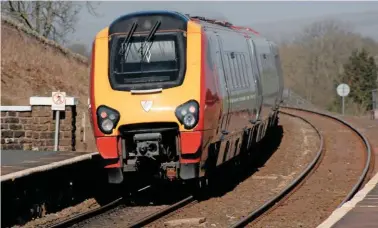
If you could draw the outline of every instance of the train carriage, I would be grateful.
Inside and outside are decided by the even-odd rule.
[[[278,51],[275,45],[252,30],[201,17],[195,17],[171,11],[147,11],[128,14],[120,17],[97,34],[93,43],[90,82],[90,112],[92,125],[97,147],[104,161],[109,174],[109,183],[121,183],[128,172],[139,172],[150,175],[156,175],[161,178],[188,180],[204,177],[212,169],[236,157],[263,137],[268,127],[277,123],[277,113],[282,97],[283,81]]]

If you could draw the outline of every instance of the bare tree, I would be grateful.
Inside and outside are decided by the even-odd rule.
[[[349,25],[335,20],[323,20],[312,24],[304,28],[301,33],[296,36],[293,42],[281,45],[280,49],[283,68],[286,79],[286,86],[288,86],[313,103],[325,108],[330,106],[335,95],[335,84],[341,83],[341,76],[344,70],[343,65],[347,60],[353,49],[359,49],[364,47],[376,54],[378,53],[378,44],[373,40],[361,37],[359,34],[353,33]]]
[[[84,2],[62,1],[12,1],[8,0],[1,3],[2,13],[22,23],[29,28],[35,31],[45,37],[61,43],[65,43],[68,34],[75,32],[75,27],[78,21],[78,16],[84,6],[92,16],[100,16],[96,13],[95,2]],[[97,2],[96,5],[100,5]]]

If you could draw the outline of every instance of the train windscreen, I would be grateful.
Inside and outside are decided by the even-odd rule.
[[[119,89],[144,89],[165,88],[172,87],[179,84],[182,80],[185,61],[185,55],[183,39],[179,33],[173,34],[155,34],[148,42],[146,36],[133,36],[127,43],[127,36],[115,36],[111,51],[110,74],[113,87],[119,87]]]

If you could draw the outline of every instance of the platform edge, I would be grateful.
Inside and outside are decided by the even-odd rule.
[[[345,203],[339,208],[333,211],[331,215],[318,226],[316,227],[319,228],[327,228],[331,227],[337,223],[340,220],[351,210],[361,201],[365,198],[368,193],[377,185],[378,181],[378,172],[361,190],[357,192],[353,198]]]
[[[99,154],[98,152],[94,152],[92,153],[86,154],[63,160],[58,162],[54,162],[49,164],[31,168],[20,171],[19,171],[1,176],[1,182],[9,180],[14,180],[14,179],[29,175],[34,173],[41,172],[49,170],[63,166],[79,162],[84,160],[88,160],[92,158],[94,156]]]

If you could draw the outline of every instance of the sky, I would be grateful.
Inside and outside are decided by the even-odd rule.
[[[152,1],[151,2],[143,1],[134,2],[130,1],[102,1],[98,6],[96,2],[92,2],[97,6],[97,12],[101,15],[98,17],[92,16],[84,8],[80,14],[75,34],[70,36],[71,43],[83,43],[89,46],[92,42],[97,32],[109,25],[112,21],[120,16],[131,12],[145,10],[174,10],[195,15],[204,15],[214,17],[227,18],[235,25],[243,25],[272,22],[278,22],[295,19],[310,18],[317,17],[321,18],[329,15],[345,13],[359,13],[376,10],[378,14],[378,1],[372,2],[364,2],[360,1],[352,2],[341,2],[337,1],[333,2],[328,1],[318,2],[319,1],[306,2],[290,1],[292,2],[272,1],[259,1],[261,2],[251,1],[238,2],[230,1],[213,2],[193,1],[168,1],[164,2]]]

